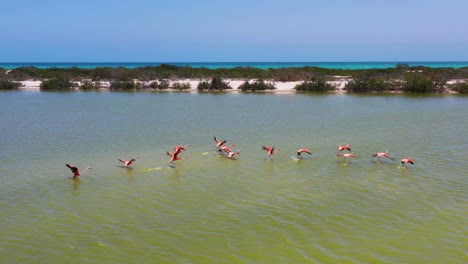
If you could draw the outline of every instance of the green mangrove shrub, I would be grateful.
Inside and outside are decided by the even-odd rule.
[[[468,82],[466,81],[462,81],[464,82],[457,82],[451,85],[450,86],[451,89],[459,93],[464,93],[462,94],[468,93]]]
[[[40,71],[38,68],[34,67],[28,67],[24,66],[22,67],[16,68],[12,70],[8,73],[9,78],[13,78],[14,80],[18,80],[37,79],[41,79],[46,77],[41,76]]]
[[[123,79],[122,80],[112,81],[109,88],[112,91],[130,91],[139,89],[141,85],[139,85],[141,84],[133,81],[134,80]]]
[[[363,77],[361,78],[357,78],[347,83],[344,89],[349,92],[358,92],[356,93],[362,92],[366,93],[367,92],[387,92],[400,90],[402,85],[401,81],[392,79],[386,79],[375,77]]]
[[[94,83],[90,81],[86,80],[87,81],[83,81],[83,82],[79,87],[80,90],[97,90],[101,88],[100,83],[98,82],[94,82]]]
[[[112,69],[111,67],[98,67],[94,69],[91,69],[89,75],[93,80],[110,80],[113,78]]]
[[[294,87],[295,90],[301,92],[314,92],[323,93],[328,92],[334,90],[334,86],[328,83],[327,82],[325,78],[312,78],[312,80],[308,81],[304,81],[303,83],[299,84]]]
[[[446,81],[438,79],[434,80],[427,77],[420,75],[412,74],[410,75],[406,75],[404,79],[403,90],[410,93],[428,93],[443,92],[445,88],[444,88]]]
[[[77,85],[71,81],[68,77],[64,76],[59,76],[59,77],[46,80],[42,81],[41,85],[40,86],[40,90],[48,91],[55,90],[70,90],[74,89]]]
[[[249,91],[255,92],[256,91],[261,91],[272,90],[276,89],[275,85],[271,83],[266,83],[263,79],[259,79],[254,82],[250,83],[247,81],[246,81],[237,88],[244,92]]]
[[[228,89],[232,89],[228,82],[224,82],[220,77],[213,77],[210,83],[203,81],[198,84],[197,89],[200,91],[223,91]]]
[[[168,80],[164,79],[161,79],[157,81],[152,81],[149,85],[145,85],[141,88],[151,88],[161,90],[166,90],[170,88],[170,84]]]
[[[210,83],[206,81],[202,81],[198,84],[197,89],[197,90],[202,91],[208,90],[210,87]]]
[[[186,82],[181,82],[183,83],[177,82],[172,84],[171,88],[178,91],[190,90],[191,88],[191,87],[190,83]]]
[[[20,83],[14,82],[7,80],[0,80],[0,90],[14,90],[18,89],[21,85]]]

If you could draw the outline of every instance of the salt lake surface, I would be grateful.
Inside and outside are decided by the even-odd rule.
[[[468,165],[468,98],[455,96],[413,96],[391,95],[380,96],[277,94],[234,94],[71,92],[67,93],[27,92],[0,92],[0,181],[0,263],[466,263],[468,259]],[[213,136],[231,141],[242,152],[235,161],[216,155]],[[165,152],[179,144],[192,144],[181,156],[188,156],[171,169]],[[347,163],[336,155],[336,145],[348,143],[359,157]],[[72,181],[66,163],[72,163],[80,168],[94,167],[78,180]],[[387,149],[397,160],[376,163],[370,154]],[[117,158],[127,159],[135,156],[141,157],[130,169],[122,168]],[[312,155],[301,160],[294,159],[295,151],[303,147],[311,148]],[[281,150],[268,161],[261,145],[275,146]],[[406,169],[399,168],[399,158],[414,157],[415,164]]]

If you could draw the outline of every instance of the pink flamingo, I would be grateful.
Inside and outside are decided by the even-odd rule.
[[[352,153],[345,153],[338,155],[346,158],[356,158],[357,156],[354,152]]]
[[[242,150],[240,150],[236,152],[233,151],[228,148],[226,148],[221,151],[224,151],[227,155],[227,157],[233,159],[235,155],[240,154],[240,151]]]
[[[133,158],[127,161],[128,160],[118,159],[118,160],[123,163],[124,163],[124,166],[127,167],[128,167],[138,159],[140,158],[138,157],[134,157],[136,158]]]
[[[178,157],[178,154],[180,153],[173,152],[175,153],[166,152],[167,155],[171,157],[170,162],[171,163],[172,163],[177,160],[181,160],[187,158],[185,157],[181,157],[183,158]]]
[[[186,150],[186,148],[190,146],[190,144],[185,144],[187,145],[178,145],[174,147],[174,152],[175,154],[179,154]]]
[[[402,167],[405,167],[405,164],[408,163],[414,164],[414,162],[412,158],[411,157],[407,157],[409,158],[401,159],[400,163],[401,162]]]
[[[337,147],[337,156],[339,152],[346,150],[351,151],[350,145],[349,144],[343,145],[339,144]]]
[[[380,162],[380,159],[383,157],[385,157],[389,159],[394,160],[394,158],[393,158],[387,153],[391,150],[389,149],[388,149],[384,152],[379,152],[372,155],[372,157],[377,157],[377,161]]]
[[[88,167],[84,170],[80,172],[79,173],[79,169],[75,166],[71,164],[66,164],[66,166],[70,169],[73,174],[73,179],[75,179],[86,172],[89,169],[93,169],[90,167]]]
[[[221,153],[223,151],[228,152],[232,152],[232,149],[229,147],[224,146],[222,147],[221,147],[217,150]]]
[[[307,148],[303,148],[298,150],[297,151],[297,156],[300,157],[301,157],[301,153],[306,153],[310,155],[312,155],[311,151]]]
[[[214,135],[214,139],[216,143],[216,147],[219,148],[225,144],[226,142],[227,144],[227,140],[222,141],[220,140],[215,136]]]
[[[262,146],[262,149],[267,151],[267,155],[269,159],[271,156],[279,151],[280,150],[274,147],[266,146]]]
[[[347,153],[339,154],[338,156],[344,157],[345,163],[347,163],[350,158],[357,158],[357,157],[356,153],[352,152],[354,153]]]

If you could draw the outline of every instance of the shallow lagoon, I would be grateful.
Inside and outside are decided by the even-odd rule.
[[[380,96],[271,94],[91,93],[0,92],[0,159],[4,162],[0,167],[2,216],[0,222],[0,262],[5,263],[269,263],[462,263],[467,261],[468,183],[466,175],[468,155],[468,98],[455,96],[423,97],[392,95]],[[243,149],[237,160],[230,160],[215,154],[214,135],[235,142],[235,149]],[[170,169],[166,154],[175,144],[192,144],[184,154],[187,158]],[[360,157],[348,163],[335,156],[338,143],[349,143]],[[83,169],[88,165],[94,167],[75,182],[67,178],[71,175],[64,163],[72,163]],[[388,149],[397,162],[374,163],[370,154]],[[291,158],[299,147],[309,147],[314,155],[298,161]],[[122,168],[116,158],[129,158],[137,155],[141,157],[130,170]],[[267,161],[261,147],[266,144],[278,147],[280,151]],[[398,168],[398,160],[409,155],[414,157],[415,165],[408,169]]]

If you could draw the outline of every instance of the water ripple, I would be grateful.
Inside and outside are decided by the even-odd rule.
[[[0,203],[4,217],[0,218],[0,263],[57,262],[69,263],[88,262],[105,263],[126,262],[144,263],[151,259],[155,262],[226,263],[403,263],[461,263],[465,258],[466,224],[468,220],[466,166],[468,142],[463,138],[467,128],[466,99],[427,98],[293,95],[285,97],[265,95],[115,94],[80,93],[76,94],[41,93],[26,99],[22,96],[0,102],[2,108],[0,122],[5,135],[1,140],[0,157],[7,162],[0,169],[1,188]],[[225,137],[242,150],[236,161],[215,154],[213,135]],[[183,155],[188,157],[171,169],[166,154],[175,144],[192,144]],[[337,143],[350,143],[360,158],[348,162],[335,156]],[[73,163],[81,168],[93,166],[79,181],[72,181],[65,163]],[[389,148],[397,161],[375,163],[370,154]],[[141,156],[132,169],[120,168],[116,157]],[[302,160],[292,159],[298,147],[311,147],[313,154]],[[281,150],[267,161],[261,144],[273,144]],[[399,168],[398,160],[413,154],[416,164],[406,169]],[[179,111],[167,112],[167,105],[180,105]],[[236,106],[237,111],[212,107],[220,105]],[[416,114],[416,119],[404,115],[408,110]],[[115,105],[127,105],[124,111]],[[401,126],[388,120],[398,120]]]

